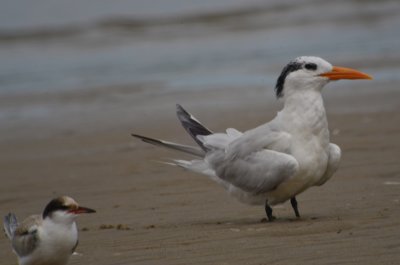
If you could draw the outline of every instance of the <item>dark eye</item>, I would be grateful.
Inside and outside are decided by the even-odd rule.
[[[317,70],[317,65],[314,63],[308,63],[304,65],[305,69],[310,70]]]

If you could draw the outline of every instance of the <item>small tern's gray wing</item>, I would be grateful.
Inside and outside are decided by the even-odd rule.
[[[39,242],[38,237],[38,226],[40,226],[42,221],[42,217],[38,215],[34,215],[29,217],[21,223],[15,231],[14,236],[12,239],[12,245],[15,252],[21,257],[28,255],[35,250]]]
[[[10,213],[4,217],[3,221],[3,225],[4,231],[6,235],[11,241],[14,236],[14,233],[18,226],[18,221],[15,215],[16,214]]]
[[[278,185],[292,177],[298,170],[299,165],[297,161],[293,156],[279,152],[265,149],[251,154],[244,157],[238,157],[234,159],[226,159],[224,152],[216,152],[207,158],[208,163],[211,164],[215,171],[217,176],[224,180],[245,191],[254,194],[259,194],[274,190]]]

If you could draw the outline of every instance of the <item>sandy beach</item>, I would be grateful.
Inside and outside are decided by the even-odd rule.
[[[134,132],[190,144],[189,138],[176,120],[174,112],[176,102],[181,103],[209,127],[216,131],[232,126],[244,130],[271,119],[280,108],[280,103],[266,94],[263,87],[239,88],[212,90],[206,92],[168,93],[153,97],[151,92],[158,89],[135,85],[113,88],[113,97],[109,96],[108,89],[85,90],[67,94],[46,94],[28,101],[23,95],[0,99],[21,108],[27,104],[60,104],[70,111],[56,112],[44,119],[18,120],[3,130],[0,148],[1,185],[0,190],[1,216],[12,210],[20,217],[40,212],[50,198],[63,194],[70,195],[83,205],[97,209],[98,213],[79,217],[80,239],[79,256],[73,256],[70,264],[104,265],[135,264],[398,264],[400,257],[400,166],[399,162],[400,144],[400,94],[394,84],[379,84],[382,90],[373,90],[374,84],[344,82],[328,86],[324,91],[333,141],[341,146],[343,153],[342,164],[336,175],[325,186],[310,189],[298,197],[302,219],[296,220],[288,203],[274,208],[278,221],[271,223],[259,222],[265,215],[263,208],[244,205],[229,197],[223,190],[205,177],[155,162],[183,156],[176,153],[151,146],[131,138],[130,133]],[[1,264],[17,264],[9,243],[4,236],[0,241]],[[89,104],[93,101],[102,102],[97,109],[88,108],[80,112],[72,107],[82,103]],[[335,90],[345,88],[349,92],[337,94]],[[124,98],[114,103],[113,98]],[[364,89],[369,92],[356,94]],[[216,104],[220,101],[230,104]]]

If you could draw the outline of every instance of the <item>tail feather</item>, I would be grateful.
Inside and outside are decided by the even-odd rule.
[[[203,160],[193,160],[189,161],[185,160],[173,160],[173,162],[169,164],[174,165],[175,165],[193,172],[202,174],[207,176],[212,180],[219,184],[220,184],[225,188],[227,189],[232,185],[218,177],[213,169],[209,167],[209,165]]]
[[[190,171],[206,175],[210,177],[210,178],[214,180],[219,179],[216,175],[214,170],[209,167],[207,163],[203,160],[190,160],[192,161],[183,160],[175,159],[177,160],[173,160],[173,164],[174,164],[180,167],[190,170]]]
[[[160,146],[190,154],[201,157],[204,157],[205,154],[204,151],[197,147],[186,145],[179,144],[167,141],[151,138],[145,136],[134,134],[132,134],[132,136],[140,139],[144,142],[152,144],[158,146]]]
[[[14,236],[15,230],[17,229],[18,225],[18,221],[15,215],[16,214],[10,213],[4,217],[3,221],[3,225],[4,231],[7,237],[8,237],[11,241]]]
[[[209,151],[197,137],[199,135],[204,136],[208,135],[213,134],[213,132],[204,126],[192,115],[185,110],[181,105],[178,104],[176,105],[177,109],[177,116],[185,130],[187,131],[196,142],[204,151]]]

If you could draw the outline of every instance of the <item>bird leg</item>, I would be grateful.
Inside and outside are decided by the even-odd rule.
[[[269,222],[271,222],[275,220],[276,218],[277,217],[273,216],[272,212],[273,212],[272,208],[269,205],[267,200],[265,204],[265,209],[268,219]]]
[[[300,218],[300,215],[298,209],[298,205],[297,201],[295,197],[292,197],[290,201],[293,209],[297,218]]]

